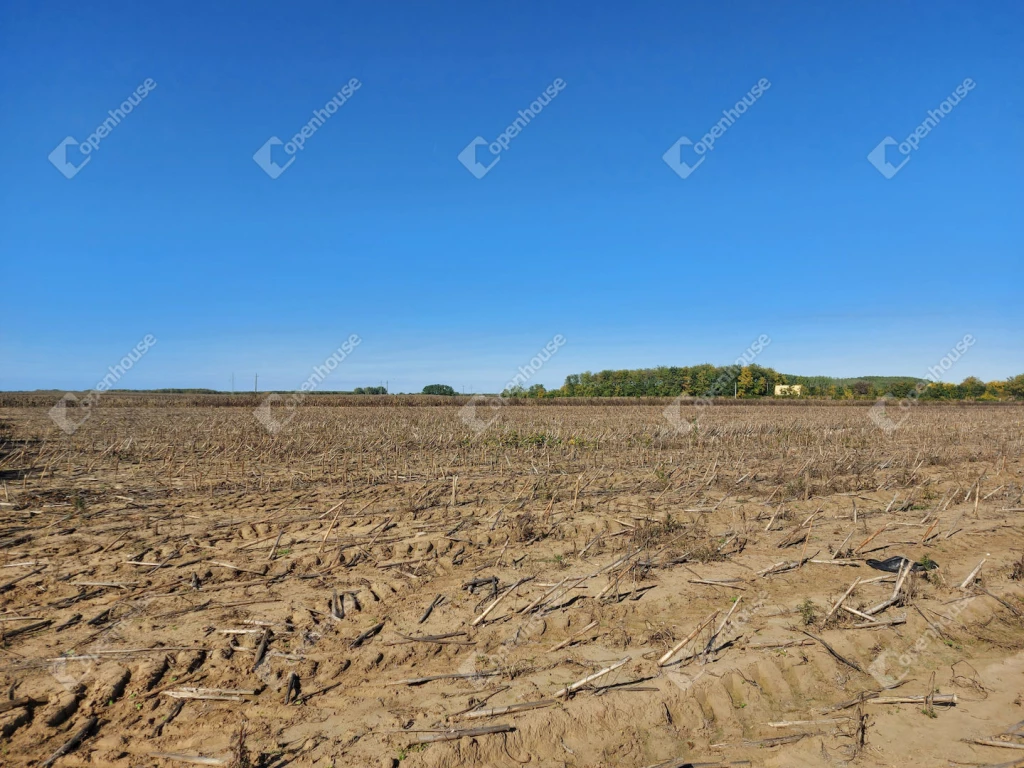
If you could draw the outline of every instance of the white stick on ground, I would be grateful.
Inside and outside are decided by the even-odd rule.
[[[983,558],[975,568],[971,572],[960,586],[960,590],[965,590],[976,578],[987,558]]]
[[[683,640],[674,646],[659,659],[658,666],[665,666],[673,656],[677,653],[699,634],[703,629],[717,617],[720,611],[716,611],[709,616],[699,625]]]
[[[897,600],[901,588],[905,580],[912,570],[913,564],[908,560],[900,570],[895,586],[892,597]]]
[[[630,661],[631,657],[628,656],[623,659],[610,666],[603,669],[576,682],[554,694],[554,698],[561,698],[577,690],[587,684],[621,667]]]
[[[852,593],[859,583],[861,579],[858,577],[838,601],[833,606],[825,617],[822,623],[824,624],[835,612]]]
[[[524,579],[521,579],[517,582],[509,587],[503,594],[498,597],[472,622],[471,626],[476,626],[485,620],[488,615],[507,597],[515,591],[519,586],[532,578],[531,576]]]
[[[559,650],[572,642],[584,633],[598,625],[598,621],[595,620],[582,629],[578,631],[555,646],[551,650],[552,652]]]
[[[517,612],[522,613],[529,612],[538,606],[560,587],[568,580],[568,576],[556,584],[552,586],[549,590],[544,593],[527,606]]]

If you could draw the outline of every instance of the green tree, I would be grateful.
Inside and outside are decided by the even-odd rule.
[[[988,401],[1004,399],[1007,395],[1005,387],[1007,382],[997,381],[991,381],[986,384],[985,393],[979,398]]]
[[[857,380],[850,386],[857,397],[870,397],[874,392],[874,388],[871,382],[863,380]]]
[[[892,382],[890,386],[889,391],[894,397],[900,399],[908,397],[915,390],[915,381],[907,379],[899,379]]]
[[[443,384],[432,384],[424,387],[421,394],[432,395],[436,395],[453,396],[457,394],[454,388],[449,385]]]
[[[963,380],[958,387],[960,398],[968,398],[975,399],[980,397],[985,393],[986,387],[985,383],[976,377],[970,376]]]
[[[1004,386],[1005,392],[1014,399],[1019,400],[1024,400],[1024,373],[1008,379],[1007,379]]]

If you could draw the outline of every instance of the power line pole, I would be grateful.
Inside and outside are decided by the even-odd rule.
[[[255,376],[254,389],[254,393],[258,393],[258,373],[256,373]]]

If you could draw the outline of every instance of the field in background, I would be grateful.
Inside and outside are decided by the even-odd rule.
[[[700,402],[726,406],[795,407],[870,407],[876,400],[836,400],[788,397],[752,399],[728,397],[702,398],[688,397],[569,397],[547,398],[506,397],[501,400],[505,407],[623,406],[632,407],[643,405],[664,407],[677,401],[691,405]],[[268,393],[181,393],[173,394],[139,391],[112,391],[101,395],[102,407],[221,407],[256,408],[267,399]],[[303,394],[300,407],[461,407],[475,398],[498,399],[498,394],[445,396],[413,394],[395,395],[358,395],[317,392]],[[49,408],[64,395],[63,391],[41,391],[28,392],[0,392],[0,408]],[[1021,402],[1005,401],[958,401],[953,404],[975,407],[1021,407]],[[919,399],[914,407],[948,407],[951,402]],[[286,398],[293,393],[281,392],[282,397]],[[77,394],[81,399],[85,392]]]
[[[813,766],[857,758],[862,765],[922,765],[922,753],[973,764],[1005,762],[1012,750],[963,742],[992,738],[1024,717],[1024,558],[1024,405],[914,405],[884,432],[862,404],[683,406],[674,419],[665,416],[667,401],[534,401],[498,408],[481,432],[462,419],[466,399],[311,395],[273,435],[253,415],[262,395],[107,395],[73,434],[62,433],[48,416],[53,396],[0,394],[0,633],[0,680],[18,705],[0,704],[3,764],[37,765],[82,731],[83,739],[57,765],[183,764],[151,755],[162,752],[257,765],[546,766],[644,766],[744,760],[763,766]],[[902,577],[865,568],[864,560],[895,555],[938,562],[937,571]],[[863,581],[828,615],[856,579]],[[489,728],[465,737],[452,730]]]

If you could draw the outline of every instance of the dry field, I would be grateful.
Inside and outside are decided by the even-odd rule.
[[[710,407],[685,434],[671,428],[660,405],[510,406],[479,436],[462,422],[456,406],[305,407],[276,437],[265,432],[249,407],[185,407],[168,397],[136,407],[106,402],[70,437],[53,426],[45,407],[0,406],[0,764],[12,766],[445,766],[825,766],[1017,765],[1024,738],[1024,407],[918,406],[890,436],[874,425],[865,407],[819,405]],[[939,563],[928,573],[885,573],[864,564],[897,555]]]

